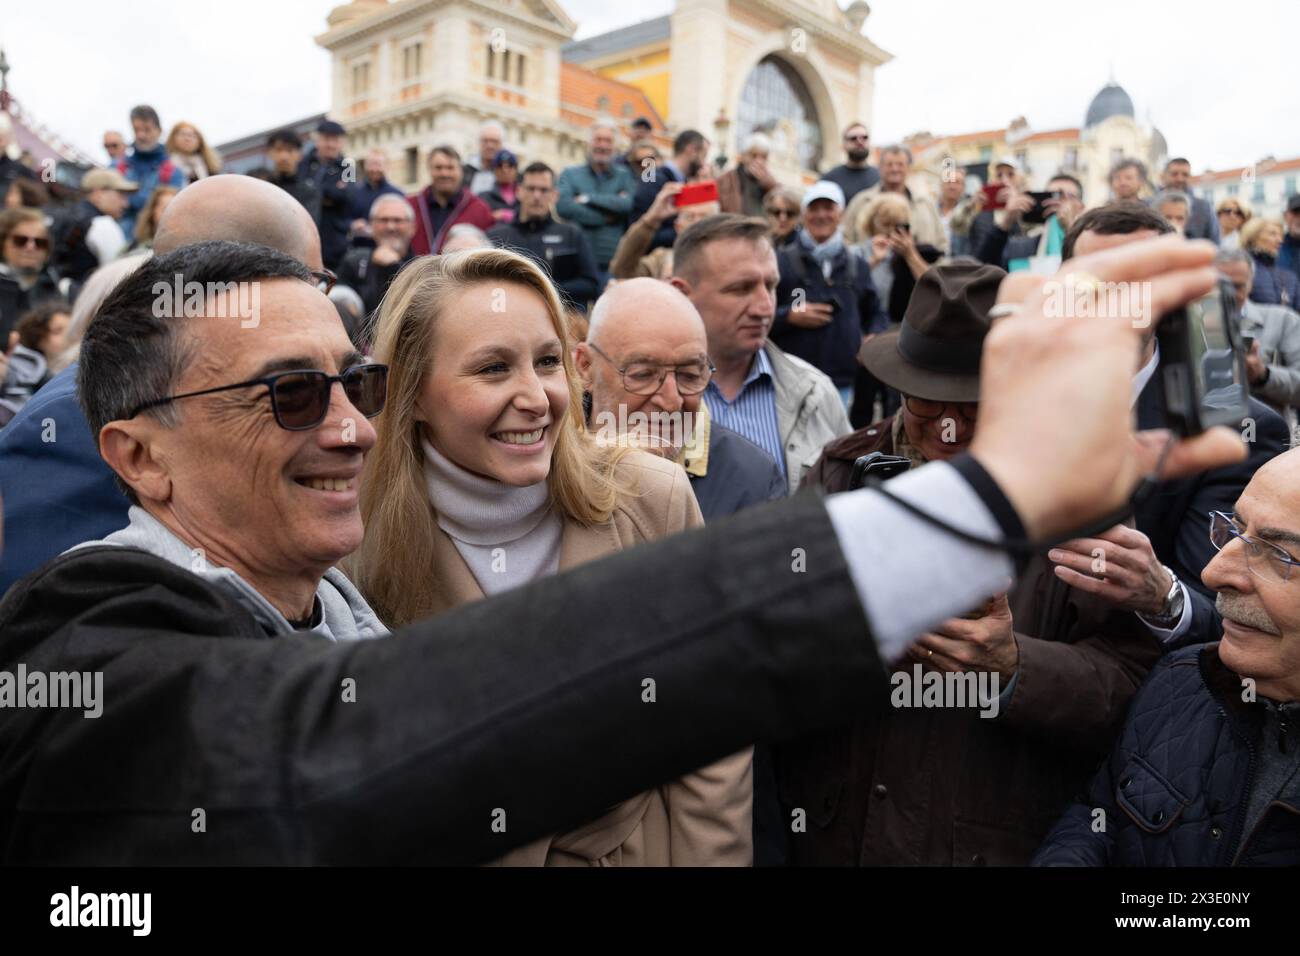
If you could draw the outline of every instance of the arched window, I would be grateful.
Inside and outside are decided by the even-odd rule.
[[[770,133],[776,131],[780,122],[787,119],[792,125],[797,141],[794,145],[804,169],[817,169],[821,159],[822,149],[822,135],[812,97],[806,85],[794,69],[780,58],[770,55],[759,62],[750,74],[741,93],[737,130],[739,141],[736,145],[738,150],[748,134],[757,130]]]

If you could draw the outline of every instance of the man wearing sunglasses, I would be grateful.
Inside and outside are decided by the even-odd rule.
[[[1217,553],[1201,577],[1216,593],[1216,607],[1222,616],[1221,641],[1187,648],[1163,658],[1131,705],[1121,737],[1082,798],[1069,807],[1034,860],[1038,865],[1157,866],[1300,865],[1300,520],[1300,451],[1293,450],[1260,467],[1231,512],[1211,515],[1210,540]]]
[[[1038,293],[992,335],[984,360],[1002,386],[988,397],[971,456],[898,479],[898,495],[926,500],[930,522],[870,490],[829,500],[799,495],[692,534],[681,534],[413,624],[388,640],[324,640],[379,628],[332,565],[354,548],[360,533],[354,486],[379,394],[329,305],[301,265],[276,252],[216,242],[153,259],[109,296],[82,344],[81,398],[103,454],[140,504],[135,539],[73,549],[26,578],[0,601],[0,665],[102,673],[103,708],[95,719],[47,706],[12,710],[0,726],[0,841],[6,862],[481,862],[748,743],[791,735],[854,713],[882,682],[881,666],[935,619],[957,611],[1013,572],[1002,542],[1056,535],[1118,507],[1157,456],[1130,434],[1122,388],[1134,361],[1138,333],[1122,318],[1088,324],[1046,316]],[[1157,314],[1209,290],[1211,249],[1158,242],[1078,264],[1101,281],[1149,281]],[[180,271],[195,282],[261,281],[261,322],[248,328],[214,314],[163,324],[153,311],[153,284]],[[1170,465],[1190,470],[1241,457],[1240,440],[1222,429],[1176,447]],[[1081,421],[1065,442],[1051,422],[1068,407]],[[664,694],[655,708],[642,697],[650,674]],[[1022,421],[1019,408],[1045,408],[1043,420]],[[194,808],[204,809],[205,832],[193,830]],[[936,581],[918,581],[921,566],[933,567]]]
[[[844,131],[842,141],[846,162],[827,171],[821,178],[836,183],[843,190],[846,205],[859,193],[878,184],[880,180],[880,170],[869,164],[870,146],[870,136],[866,126],[858,122],[853,122]]]
[[[0,487],[3,491],[5,547],[0,550],[0,592],[59,553],[82,542],[100,538],[127,525],[129,503],[116,484],[113,472],[104,464],[78,401],[76,362],[49,381],[0,432]],[[326,292],[331,277],[322,271],[319,235],[310,214],[288,193],[255,178],[239,175],[210,176],[181,191],[169,205],[160,222],[153,250],[160,255],[203,240],[222,239],[258,242],[283,251],[315,270],[310,281]],[[44,234],[43,224],[33,222],[32,235]],[[40,474],[40,482],[27,480],[30,474]]]

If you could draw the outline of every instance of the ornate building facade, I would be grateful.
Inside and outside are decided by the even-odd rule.
[[[967,171],[984,180],[992,163],[1006,155],[1017,159],[1032,189],[1041,189],[1058,170],[1070,172],[1082,180],[1086,205],[1099,205],[1109,198],[1109,169],[1122,158],[1137,158],[1145,164],[1153,181],[1166,159],[1167,144],[1158,129],[1137,122],[1131,96],[1113,81],[1101,89],[1089,104],[1081,127],[1035,131],[1023,116],[1015,119],[1006,128],[946,136],[918,132],[904,141],[912,149],[918,166],[937,184],[944,162],[950,158]]]
[[[332,55],[332,106],[328,114],[349,129],[349,151],[358,157],[373,146],[387,152],[392,181],[409,188],[423,184],[428,149],[446,141],[472,156],[479,123],[493,117],[505,126],[507,145],[528,160],[540,159],[558,167],[579,161],[584,154],[588,128],[597,115],[610,115],[626,130],[637,116],[649,117],[662,144],[687,127],[706,133],[719,151],[732,155],[748,133],[762,129],[774,138],[773,170],[789,178],[815,179],[817,169],[838,163],[838,133],[851,120],[870,122],[875,68],[892,57],[861,34],[870,8],[860,0],[842,11],[834,0],[679,0],[672,14],[573,43],[576,24],[554,0],[355,0],[330,12],[326,31],[315,40]]]

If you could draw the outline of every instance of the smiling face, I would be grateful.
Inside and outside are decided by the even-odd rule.
[[[365,457],[376,437],[370,422],[348,401],[340,384],[333,383],[326,418],[312,430],[290,431],[278,426],[265,385],[184,399],[172,404],[180,419],[177,427],[149,426],[153,455],[163,463],[166,477],[139,495],[152,513],[164,512],[167,525],[183,531],[182,538],[208,551],[212,562],[249,570],[257,581],[300,576],[306,568],[324,571],[360,546],[362,532],[356,483]],[[284,278],[260,282],[258,324],[248,328],[240,318],[193,318],[181,320],[194,355],[173,387],[174,395],[250,380],[290,369],[319,369],[333,375],[362,363],[329,300],[312,285],[296,279]],[[240,314],[234,294],[225,314]]]
[[[1202,581],[1219,593],[1216,604],[1224,619],[1219,654],[1224,664],[1239,675],[1256,680],[1258,694],[1278,701],[1300,700],[1300,568],[1291,567],[1288,581],[1272,580],[1248,570],[1244,542],[1235,539],[1223,547],[1202,573]],[[1300,483],[1294,478],[1300,457],[1294,450],[1279,457],[1260,468],[1237,502],[1236,515],[1246,534],[1281,547],[1294,558],[1300,556]],[[1252,567],[1263,560],[1251,557]]]
[[[456,159],[445,153],[436,151],[430,154],[429,163],[433,190],[439,196],[445,199],[458,193],[462,179],[462,166]]]
[[[817,243],[825,242],[833,236],[839,227],[842,216],[842,211],[839,205],[830,199],[816,199],[807,206],[803,213],[804,226],[810,237]]]
[[[702,379],[707,379],[707,339],[704,326],[690,302],[667,285],[652,279],[633,279],[606,294],[614,297],[601,319],[594,342],[578,344],[575,357],[576,371],[592,398],[590,422],[594,431],[602,428],[602,415],[612,416],[612,421],[629,421],[633,413],[641,412],[647,417],[646,429],[656,449],[674,458],[686,433],[685,418],[676,428],[665,413],[697,413],[704,393],[680,394],[675,372],[666,375],[652,394],[638,394],[627,390],[627,376],[619,371],[643,364],[661,368],[697,366]]]
[[[529,486],[547,479],[559,429],[569,406],[569,381],[564,367],[561,341],[543,297],[524,285],[480,283],[470,286],[444,305],[433,334],[432,359],[420,393],[417,414],[426,438],[441,454],[470,472],[516,487]]]
[[[606,166],[614,159],[616,138],[615,132],[612,128],[597,126],[592,129],[589,142],[589,159],[592,164],[598,166]]]
[[[884,190],[903,190],[910,168],[906,153],[899,152],[886,152],[881,155],[880,164],[881,185]]]

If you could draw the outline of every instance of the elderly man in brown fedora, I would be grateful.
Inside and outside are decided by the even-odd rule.
[[[1044,557],[1034,557],[1016,587],[919,638],[893,675],[891,700],[855,724],[781,745],[776,754],[778,788],[786,814],[805,808],[806,830],[788,833],[788,860],[800,865],[1023,865],[1114,740],[1131,697],[1159,654],[1158,644],[1133,617],[1055,579]],[[855,461],[874,452],[905,458],[913,466],[954,457],[974,436],[979,407],[981,350],[1004,271],[969,260],[933,266],[919,279],[900,328],[868,339],[858,356],[869,372],[904,396],[899,413],[830,442],[803,482],[831,493],[847,490]]]

